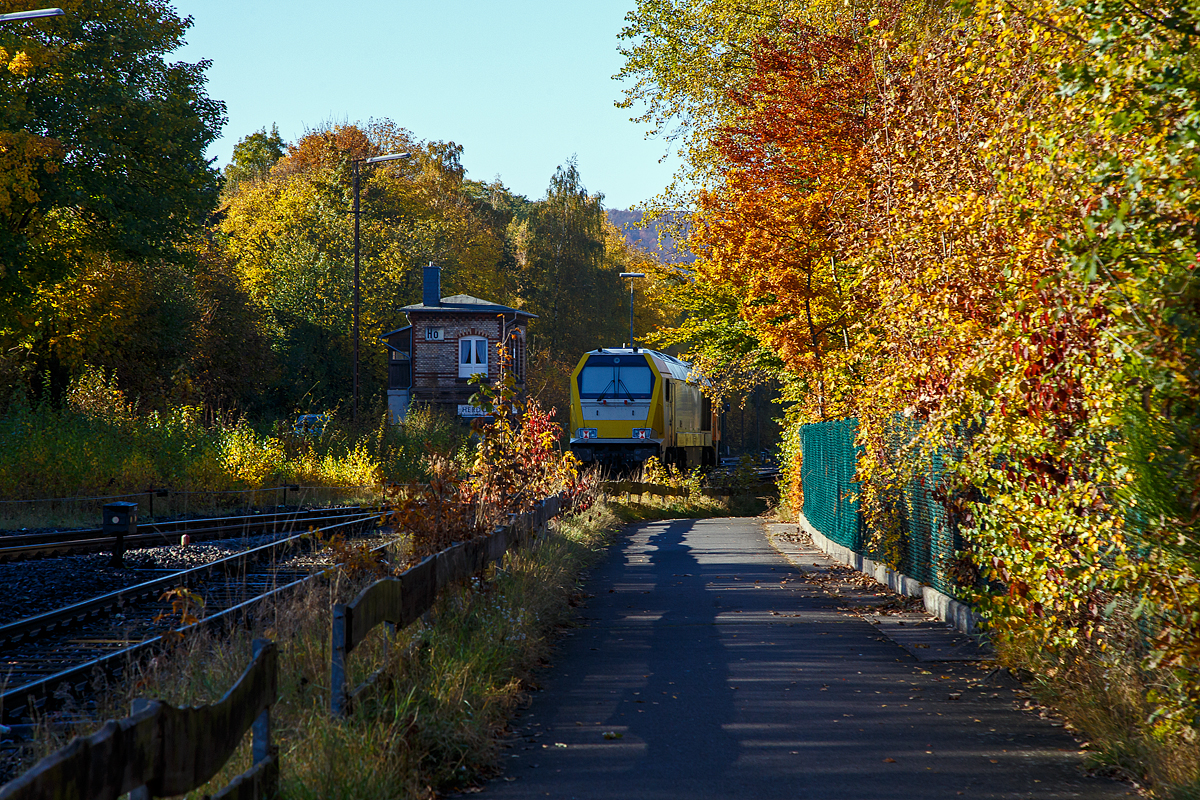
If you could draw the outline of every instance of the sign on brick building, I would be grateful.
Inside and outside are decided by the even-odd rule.
[[[504,341],[518,386],[523,386],[525,378],[525,344],[528,321],[536,315],[468,295],[440,296],[440,268],[431,264],[424,268],[422,303],[403,307],[410,324],[380,336],[388,350],[389,368],[388,401],[390,418],[397,422],[403,421],[412,402],[423,402],[444,408],[451,413],[464,418],[480,416],[481,412],[469,402],[476,389],[469,381],[473,375],[483,373],[491,380],[499,378],[497,344]]]

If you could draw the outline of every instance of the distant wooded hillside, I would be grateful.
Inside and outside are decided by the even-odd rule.
[[[665,226],[656,221],[642,225],[643,212],[632,210],[621,210],[611,209],[606,212],[610,222],[621,230],[631,246],[655,255],[664,263],[682,263],[689,264],[695,261],[695,256],[685,250],[677,249],[674,238],[668,233],[664,231],[661,242],[659,238],[660,228]]]

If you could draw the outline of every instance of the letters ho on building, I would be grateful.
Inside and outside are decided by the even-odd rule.
[[[422,303],[403,307],[410,324],[380,336],[388,351],[388,405],[390,418],[395,422],[403,421],[413,401],[435,405],[461,417],[479,416],[481,411],[469,403],[477,388],[469,380],[476,373],[485,373],[490,381],[497,379],[501,370],[496,344],[506,342],[510,370],[514,373],[518,388],[524,388],[527,325],[536,315],[468,295],[440,296],[440,267],[431,265],[424,268]]]

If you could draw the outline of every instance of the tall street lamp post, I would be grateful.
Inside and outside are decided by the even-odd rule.
[[[59,8],[48,8],[3,14],[0,14],[0,23],[30,20],[34,19],[64,15],[65,12]]]
[[[354,228],[354,274],[353,297],[353,385],[352,418],[357,421],[359,398],[359,317],[360,293],[360,163],[372,164],[401,159],[411,158],[412,153],[400,153],[353,160],[353,202]]]
[[[638,272],[619,273],[621,278],[630,278],[630,333],[629,342],[631,348],[636,349],[633,336],[633,316],[634,294],[634,278],[644,278],[646,274]]]

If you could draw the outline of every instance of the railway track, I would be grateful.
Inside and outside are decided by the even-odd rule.
[[[5,688],[0,697],[0,722],[12,732],[28,728],[36,716],[72,709],[86,717],[90,687],[100,678],[119,678],[131,665],[161,650],[171,632],[165,623],[152,621],[157,614],[170,610],[170,603],[162,600],[164,593],[182,586],[204,599],[204,619],[188,627],[189,631],[235,623],[263,601],[293,589],[313,577],[314,569],[289,566],[286,562],[315,548],[319,539],[305,531],[188,569],[167,570],[140,583],[81,602],[0,626],[0,680]],[[323,537],[359,533],[375,527],[378,513],[360,509],[354,514],[339,514],[321,521],[337,520],[318,528]]]
[[[201,519],[190,519],[138,524],[136,533],[123,535],[121,546],[125,550],[175,544],[186,533],[192,543],[302,530],[313,526],[332,525],[374,512],[360,507],[343,507]],[[117,545],[117,537],[105,534],[102,528],[0,535],[0,563],[38,558],[112,551]]]

